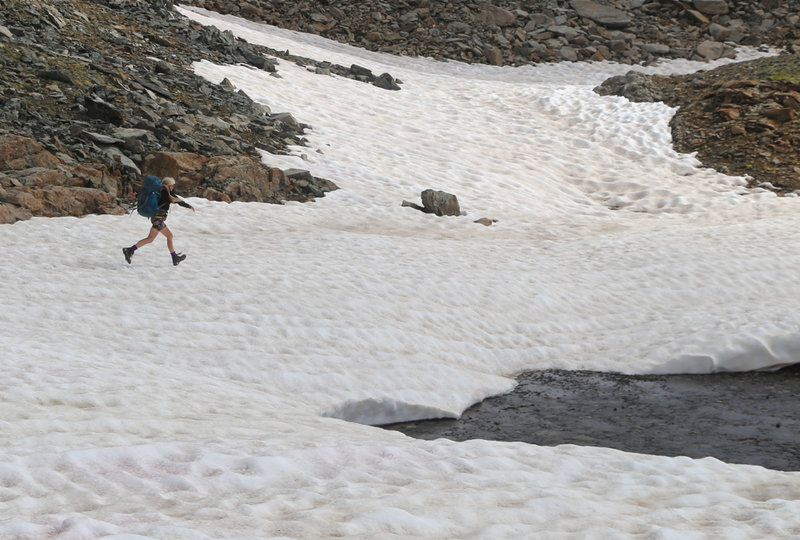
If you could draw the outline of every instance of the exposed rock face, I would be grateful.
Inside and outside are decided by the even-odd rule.
[[[9,223],[34,216],[54,217],[59,216],[80,216],[91,213],[106,214],[121,214],[125,211],[117,202],[116,181],[105,167],[93,167],[75,163],[68,163],[45,150],[39,143],[28,138],[11,135],[0,139],[0,170],[5,171],[0,174],[0,223]]]
[[[63,162],[43,148],[42,145],[29,138],[12,135],[0,140],[0,170],[21,170],[35,167],[52,168],[56,167]]]
[[[171,176],[176,179],[176,188],[179,192],[188,196],[199,196],[212,200],[229,202],[235,201],[280,203],[285,200],[304,201],[320,196],[334,188],[332,183],[312,176],[306,171],[289,170],[285,172],[281,169],[265,167],[259,158],[244,155],[208,157],[192,153],[161,152],[148,155],[143,164],[143,174],[152,174],[164,177]]]

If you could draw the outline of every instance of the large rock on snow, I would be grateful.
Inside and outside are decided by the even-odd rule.
[[[461,213],[459,204],[456,196],[445,192],[431,189],[427,189],[420,193],[424,211],[435,214],[438,216],[459,216]]]
[[[634,102],[653,102],[662,100],[661,92],[653,83],[651,77],[636,71],[630,71],[624,75],[615,76],[608,79],[593,90],[600,95],[613,95],[622,96]]]

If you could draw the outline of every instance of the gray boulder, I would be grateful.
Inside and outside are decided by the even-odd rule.
[[[514,25],[516,22],[516,15],[509,10],[490,4],[485,4],[477,16],[478,20],[484,23],[501,27],[510,26]]]
[[[375,79],[375,80],[372,84],[377,87],[389,90],[399,90],[401,89],[396,80],[393,76],[388,73],[383,73]]]
[[[600,4],[592,0],[574,0],[573,7],[579,16],[590,19],[607,28],[622,28],[630,25],[632,21],[629,15],[622,11],[613,7]]]
[[[725,44],[719,42],[707,40],[701,43],[697,47],[697,53],[707,60],[716,60],[726,55],[728,48]]]
[[[641,73],[634,71],[630,71],[624,75],[611,77],[593,90],[600,95],[613,95],[622,96],[634,102],[654,102],[662,100],[660,91],[652,83],[650,77]]]

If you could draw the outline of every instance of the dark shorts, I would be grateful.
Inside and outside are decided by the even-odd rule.
[[[161,216],[154,216],[151,220],[152,227],[159,231],[163,230],[166,226],[165,221],[167,217]]]

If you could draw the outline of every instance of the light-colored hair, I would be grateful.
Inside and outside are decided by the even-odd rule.
[[[174,178],[170,177],[164,177],[162,181],[164,185],[170,186],[175,184],[175,182]]]

